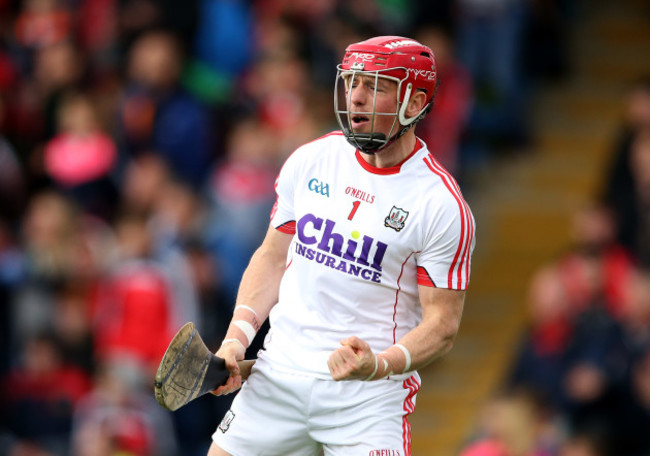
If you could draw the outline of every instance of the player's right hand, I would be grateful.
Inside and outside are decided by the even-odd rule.
[[[240,389],[242,382],[242,378],[239,366],[237,362],[239,360],[243,360],[245,356],[245,350],[243,346],[236,342],[225,342],[215,354],[225,360],[226,367],[230,373],[230,375],[225,384],[212,391],[212,394],[219,396],[229,394]]]
[[[367,343],[358,337],[354,336],[341,340],[341,346],[331,354],[328,360],[328,367],[334,380],[362,380],[367,378],[373,371],[376,364],[376,357]]]

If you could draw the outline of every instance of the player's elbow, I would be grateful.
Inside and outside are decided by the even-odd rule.
[[[445,327],[441,333],[440,352],[439,350],[440,356],[444,355],[450,352],[454,345],[459,328],[459,324],[450,324]]]
[[[455,338],[455,334],[447,334],[443,335],[439,334],[434,343],[430,347],[429,354],[428,352],[427,360],[424,365],[428,364],[444,356],[451,351],[454,345]]]
[[[449,336],[442,339],[440,348],[439,352],[439,356],[443,356],[450,352],[452,349],[454,345],[455,340],[455,336]]]

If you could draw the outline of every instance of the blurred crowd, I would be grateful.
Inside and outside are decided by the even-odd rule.
[[[572,246],[558,257],[541,266],[531,279],[528,300],[529,323],[499,392],[486,404],[473,442],[469,444],[461,456],[648,456],[650,450],[650,75],[632,82],[623,101],[624,117],[618,137],[612,140],[611,161],[602,179],[602,187],[590,203],[575,213],[571,222]]]
[[[157,405],[152,394],[152,376],[172,334],[186,321],[195,321],[208,347],[216,349],[229,321],[240,275],[265,232],[274,198],[273,182],[284,160],[297,146],[337,128],[332,111],[332,88],[337,64],[346,45],[379,34],[409,35],[432,47],[437,57],[440,83],[433,112],[417,128],[438,159],[466,185],[474,168],[484,166],[497,154],[524,151],[533,139],[528,120],[529,100],[540,82],[564,77],[567,72],[566,30],[575,13],[571,0],[59,0],[0,0],[0,454],[15,456],[204,456],[214,427],[228,407],[230,398],[201,398],[172,415]],[[634,204],[624,196],[627,236],[622,247],[645,253],[648,241],[634,234],[640,223],[649,223],[641,205],[648,200],[648,144],[631,133],[622,139],[619,173],[612,177],[611,199],[628,192],[638,197]],[[562,331],[543,331],[544,350],[529,355],[554,358],[570,334],[580,331],[570,325],[600,297],[596,269],[611,251],[584,246],[560,265],[583,279],[570,290],[579,302],[552,318],[563,321]],[[597,310],[612,313],[611,327],[625,324],[627,339],[642,339],[647,276],[635,274],[636,301],[618,299]],[[618,250],[612,250],[613,266],[620,275],[633,269]],[[633,382],[636,373],[631,364],[615,379]],[[638,341],[638,370],[649,369]],[[604,392],[611,372],[599,372]],[[603,317],[599,331],[608,332],[611,324]],[[546,273],[543,280],[558,281],[560,274]],[[631,187],[625,173],[640,174]],[[249,351],[254,357],[264,330]],[[621,292],[618,275],[614,281],[612,293]]]

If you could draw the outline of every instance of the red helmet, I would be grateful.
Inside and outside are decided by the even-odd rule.
[[[337,84],[337,93],[340,78],[347,75],[360,74],[392,79],[398,83],[397,113],[369,113],[373,115],[396,115],[400,125],[404,127],[397,126],[395,135],[389,134],[389,139],[379,133],[370,133],[370,138],[354,133],[349,123],[350,114],[348,108],[340,109],[341,101],[339,95],[335,95],[335,109],[339,123],[349,141],[357,147],[366,152],[374,152],[386,146],[414,125],[430,110],[437,82],[437,72],[434,54],[430,48],[412,39],[396,36],[380,36],[348,46],[342,61],[338,67]],[[426,94],[425,107],[415,117],[405,118],[405,111],[411,95],[418,90]]]

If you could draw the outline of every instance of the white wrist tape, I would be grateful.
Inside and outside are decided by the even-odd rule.
[[[236,320],[231,323],[238,327],[242,330],[246,337],[248,341],[248,345],[251,344],[257,332],[252,324],[246,321],[242,320]]]
[[[245,309],[251,312],[257,317],[257,315],[256,311],[252,308],[246,305],[239,305],[235,308],[238,309]]]
[[[242,342],[239,339],[235,338],[227,338],[229,339],[224,339],[221,344],[221,346],[222,346],[227,343],[235,342],[239,344],[245,351],[246,349],[246,348]]]
[[[382,358],[383,364],[383,368],[382,377],[384,377],[392,375],[394,372],[391,370],[389,370],[390,366],[389,361],[383,358]]]
[[[406,359],[406,363],[403,372],[404,373],[408,372],[410,369],[412,360],[411,357],[410,353],[406,347],[404,345],[396,343],[397,344],[393,344],[400,349],[401,349],[404,354]]]

